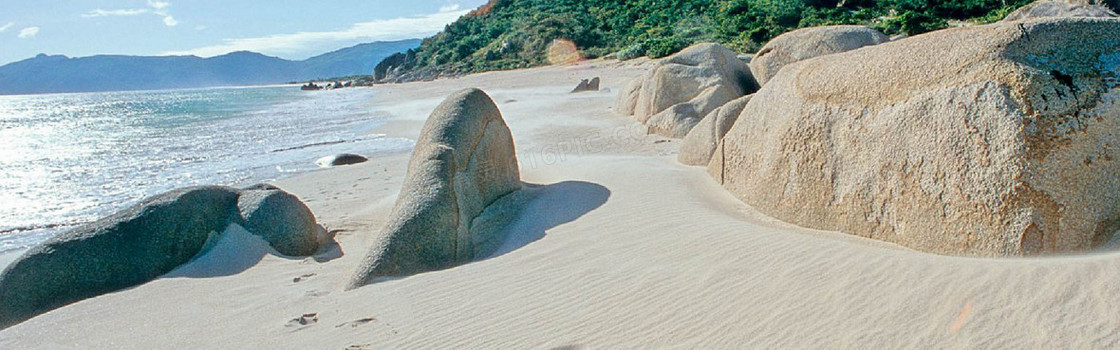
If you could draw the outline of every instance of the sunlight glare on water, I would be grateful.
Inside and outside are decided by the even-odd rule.
[[[151,195],[184,186],[216,184],[242,186],[316,169],[315,158],[337,153],[356,153],[368,156],[408,151],[413,141],[368,134],[387,117],[372,105],[373,89],[352,89],[306,93],[291,87],[266,87],[16,96],[0,96],[0,252],[27,247],[76,224],[91,221]]]

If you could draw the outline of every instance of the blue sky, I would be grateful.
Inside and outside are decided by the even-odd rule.
[[[208,57],[240,50],[247,50],[290,59],[303,59],[314,55],[364,42],[425,37],[435,33],[466,12],[483,4],[486,0],[407,0],[401,1],[317,0],[238,1],[234,0],[48,0],[38,1],[0,0],[0,65],[28,58],[40,53],[59,54],[76,57],[104,54],[148,55],[189,54]]]

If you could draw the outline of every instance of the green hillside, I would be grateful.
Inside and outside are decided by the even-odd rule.
[[[593,0],[494,0],[450,24],[440,33],[424,40],[417,50],[388,59],[378,67],[377,73],[382,76],[387,67],[396,66],[418,75],[455,72],[464,73],[535,66],[549,63],[547,49],[554,39],[569,39],[584,57],[593,58],[617,52],[620,59],[647,55],[654,57],[666,56],[696,42],[715,41],[742,52],[752,52],[774,36],[801,27],[841,24],[862,24],[876,28],[887,34],[917,34],[946,27],[957,21],[984,23],[997,21],[1013,10],[1033,0],[639,0],[625,1]],[[1116,0],[1110,0],[1112,9],[1116,8]]]

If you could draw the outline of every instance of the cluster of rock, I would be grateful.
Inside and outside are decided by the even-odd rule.
[[[705,43],[692,46],[659,62],[650,71],[627,85],[620,94],[614,108],[617,113],[634,116],[638,121],[646,125],[649,132],[673,138],[682,138],[708,113],[731,100],[756,91],[758,86],[746,64],[733,52],[717,44]]]
[[[1120,227],[1120,150],[1115,143],[1120,136],[1120,22],[1113,18],[1031,18],[1039,12],[1025,8],[1023,20],[937,31],[889,43],[882,34],[866,28],[839,26],[803,29],[774,38],[750,63],[754,77],[764,84],[756,94],[734,99],[704,116],[683,140],[678,160],[689,165],[707,165],[709,173],[728,190],[758,210],[785,221],[812,228],[841,231],[939,254],[1002,256],[1082,251],[1106,242]],[[1081,10],[1057,12],[1064,17],[1102,17]]]
[[[356,288],[374,281],[377,277],[403,275],[446,268],[484,256],[496,250],[504,240],[500,228],[510,220],[518,207],[522,185],[512,137],[497,107],[488,95],[477,89],[466,89],[451,95],[434,110],[424,125],[411,157],[405,182],[387,223],[349,282],[348,288]]]
[[[336,81],[334,82],[328,82],[323,85],[319,85],[313,82],[309,82],[301,86],[300,89],[303,91],[309,91],[330,90],[346,88],[357,86],[363,86],[353,81],[348,81],[344,82]]]
[[[0,328],[4,328],[50,310],[84,299],[145,283],[168,272],[200,255],[230,224],[237,224],[265,240],[279,253],[291,256],[303,256],[315,253],[324,239],[312,212],[295,196],[269,185],[258,185],[244,190],[214,186],[184,188],[151,197],[136,205],[94,222],[60,234],[26,252],[0,274]]]
[[[430,81],[439,78],[448,77],[452,78],[461,76],[463,74],[453,69],[435,68],[420,68],[416,67],[417,63],[415,50],[411,49],[408,51],[391,55],[380,62],[375,66],[373,74],[373,82],[378,83],[398,83],[418,81]]]

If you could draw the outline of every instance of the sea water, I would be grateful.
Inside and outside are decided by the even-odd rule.
[[[305,92],[294,86],[266,87],[11,96],[0,96],[0,253],[27,248],[71,227],[92,221],[158,193],[191,185],[220,185],[243,186],[315,170],[317,158],[338,153],[357,153],[368,157],[408,151],[414,145],[412,140],[386,137],[372,132],[389,117],[373,104],[375,90],[363,88]]]

